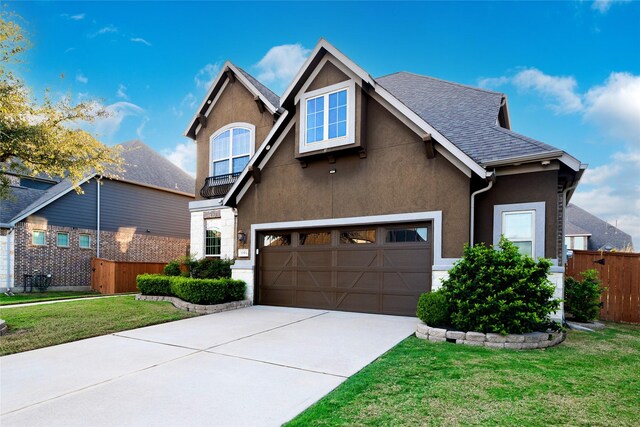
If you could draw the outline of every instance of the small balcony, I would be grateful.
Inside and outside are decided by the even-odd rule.
[[[240,174],[240,172],[210,177],[206,177],[204,185],[200,191],[201,196],[208,199],[224,197],[229,191],[237,179]]]

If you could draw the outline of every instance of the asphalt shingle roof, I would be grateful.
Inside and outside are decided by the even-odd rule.
[[[281,98],[260,82],[250,74],[241,68],[236,66],[236,67],[256,88],[277,110],[280,106],[279,103]]]
[[[588,250],[607,250],[614,249],[621,250],[629,247],[633,248],[633,244],[631,236],[616,227],[573,204],[567,205],[567,223],[591,234],[588,240]]]
[[[497,123],[498,115],[503,97],[502,93],[494,92],[406,72],[400,72],[375,79],[379,84],[448,139],[476,162],[482,165],[492,161],[510,158],[558,151],[557,148],[501,127]]]
[[[42,196],[47,191],[21,187],[11,187],[11,197],[8,199],[0,201],[0,223],[8,223],[14,217]]]

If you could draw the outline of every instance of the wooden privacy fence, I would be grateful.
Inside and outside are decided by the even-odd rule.
[[[640,323],[640,253],[627,253],[592,251],[581,251],[573,250],[573,257],[568,260],[566,267],[566,275],[581,281],[580,273],[589,269],[596,269],[603,286],[607,288],[602,295],[601,300],[603,304],[600,315],[600,319],[617,322]]]
[[[92,265],[91,288],[103,294],[112,294],[132,292],[137,292],[136,281],[137,275],[147,273],[162,273],[166,263],[136,262],[128,262],[114,261],[97,258],[93,258],[91,263]]]

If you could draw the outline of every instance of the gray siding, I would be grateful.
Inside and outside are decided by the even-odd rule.
[[[133,230],[137,233],[160,236],[189,238],[190,230],[190,216],[188,204],[193,198],[150,188],[105,179],[101,188],[101,229],[105,231],[116,231]],[[46,222],[51,225],[92,229],[96,229],[96,217],[97,197],[95,180],[91,180],[82,186],[84,194],[79,195],[72,191],[29,217],[26,222]]]

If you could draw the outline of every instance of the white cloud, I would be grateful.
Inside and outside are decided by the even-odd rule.
[[[147,46],[151,46],[151,43],[144,39],[139,37],[133,37],[135,38],[130,38],[130,41],[134,42],[139,43],[145,44]]]
[[[220,64],[217,63],[213,64],[207,64],[201,69],[198,72],[194,77],[194,80],[197,86],[197,87],[207,89],[209,88],[215,79],[220,70]]]
[[[192,111],[196,109],[198,100],[193,93],[188,93],[181,101],[179,107],[172,106],[172,110],[173,114],[177,117],[183,117],[185,109]]]
[[[607,12],[614,3],[623,3],[631,1],[629,0],[594,0],[591,6],[592,9],[597,11],[603,14]]]
[[[67,48],[64,52],[65,54],[75,50],[75,48],[73,47],[69,47],[71,48]]]
[[[195,178],[196,160],[196,144],[191,142],[187,142],[185,143],[178,143],[173,150],[163,150],[162,154],[170,161]]]
[[[627,73],[612,73],[603,85],[591,88],[585,95],[586,110],[584,116],[585,120],[593,123],[602,128],[605,134],[618,138],[640,148],[640,77]]]
[[[640,181],[637,176],[640,169],[640,151],[626,151],[613,154],[609,163],[586,171],[576,192],[570,201],[584,209],[619,228],[632,236],[635,250],[640,249]]]
[[[81,73],[77,73],[79,74],[76,74],[75,80],[79,82],[84,84],[88,83],[88,78]]]
[[[108,115],[107,117],[98,118],[92,125],[99,137],[109,137],[116,133],[119,130],[123,120],[127,117],[132,116],[144,116],[145,110],[137,105],[129,102],[120,101],[106,106],[104,106],[98,103],[94,103],[96,110],[103,108],[107,111]]]
[[[63,14],[59,15],[69,20],[79,21],[84,19],[86,16],[86,14],[85,13],[81,13],[72,15],[68,14]]]
[[[255,65],[259,73],[257,77],[261,82],[268,83],[273,83],[281,87],[288,85],[304,63],[311,50],[305,48],[300,44],[289,44],[272,47],[260,61]]]
[[[102,35],[112,33],[116,33],[118,32],[118,28],[111,24],[107,26],[100,29],[95,33],[89,35],[89,37],[95,37],[99,35]]]
[[[126,93],[127,87],[122,84],[120,84],[116,92],[116,96],[123,99],[128,100],[129,98],[127,94]]]
[[[145,125],[146,125],[149,120],[149,119],[146,115],[136,129],[136,134],[139,140],[144,140],[144,133],[143,133]]]

